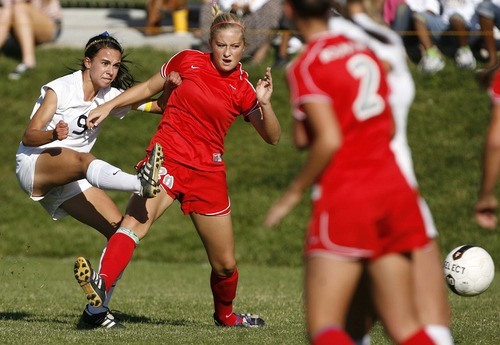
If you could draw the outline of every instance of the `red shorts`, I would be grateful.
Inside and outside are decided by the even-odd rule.
[[[422,212],[418,199],[418,192],[412,189],[404,182],[391,181],[388,188],[379,185],[374,188],[357,188],[358,192],[350,188],[341,188],[322,197],[314,203],[312,215],[308,230],[305,250],[306,256],[317,255],[333,255],[357,259],[365,258],[374,259],[389,253],[405,253],[421,247],[428,243],[424,219],[428,213]]]
[[[229,214],[231,210],[225,171],[202,171],[190,168],[171,159],[165,157],[164,161],[159,173],[159,181],[162,189],[170,196],[180,202],[182,210],[184,214],[196,213],[209,216],[220,216]],[[147,158],[139,164],[144,162]]]

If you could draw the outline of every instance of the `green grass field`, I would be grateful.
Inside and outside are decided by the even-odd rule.
[[[54,222],[39,205],[29,199],[18,186],[14,172],[16,150],[42,84],[68,72],[67,67],[78,68],[82,51],[39,49],[37,55],[39,66],[29,77],[16,82],[7,81],[6,75],[17,63],[10,56],[0,55],[0,100],[2,115],[0,161],[0,199],[2,203],[0,219],[0,344],[68,344],[72,343],[147,344],[226,344],[240,342],[251,344],[305,344],[301,294],[303,236],[309,213],[309,203],[306,199],[278,228],[271,230],[262,227],[263,215],[300,167],[305,156],[292,147],[290,136],[291,119],[283,71],[274,71],[275,89],[273,103],[283,127],[283,139],[276,148],[263,143],[250,125],[238,120],[227,137],[225,159],[227,163],[241,281],[235,306],[236,311],[260,313],[270,325],[262,330],[220,329],[213,326],[211,296],[208,281],[210,271],[202,245],[188,217],[183,216],[176,204],[156,223],[147,238],[142,241],[113,298],[112,308],[119,310],[127,329],[119,332],[87,331],[78,328],[78,320],[86,300],[72,276],[73,260],[80,255],[88,256],[96,263],[105,241],[98,233],[69,218]],[[453,311],[453,332],[457,345],[498,344],[500,281],[498,277],[500,242],[499,232],[482,230],[473,222],[472,211],[480,179],[481,152],[489,117],[489,100],[485,91],[478,89],[471,72],[457,70],[451,61],[443,72],[433,77],[422,75],[415,70],[417,93],[409,122],[409,136],[421,189],[433,212],[440,234],[442,255],[460,244],[477,244],[488,250],[495,260],[498,275],[489,290],[480,296],[467,298],[449,295]],[[134,164],[141,159],[159,118],[141,113],[132,113],[122,121],[109,118],[92,153],[132,173]],[[128,58],[136,63],[133,72],[141,81],[156,72],[170,54],[149,49],[128,49]],[[390,344],[378,326],[373,332],[373,344]],[[121,209],[125,208],[128,197],[126,193],[110,192]],[[254,80],[263,75],[265,66],[247,68]]]

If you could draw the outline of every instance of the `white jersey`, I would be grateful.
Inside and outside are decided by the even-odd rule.
[[[406,51],[401,37],[391,29],[376,22],[364,12],[352,17],[355,24],[341,17],[331,18],[329,22],[329,29],[334,32],[362,42],[368,46],[376,55],[379,59],[385,61],[391,65],[391,69],[387,76],[388,85],[390,89],[389,100],[395,124],[395,133],[390,145],[395,157],[396,161],[407,181],[414,189],[418,188],[417,180],[414,171],[411,151],[407,139],[407,124],[408,114],[415,95],[415,85],[410,71],[408,67]],[[420,210],[426,215],[424,219],[428,236],[432,238],[437,237],[437,231],[429,208],[424,199],[419,197]],[[371,36],[365,30],[385,38],[385,43]]]
[[[111,100],[121,94],[124,91],[110,86],[100,90],[92,101],[85,101],[83,93],[83,80],[82,71],[78,71],[62,77],[48,83],[41,88],[41,94],[34,107],[30,117],[32,118],[42,103],[48,89],[53,90],[57,96],[57,108],[53,117],[42,130],[54,130],[61,119],[69,125],[69,137],[63,140],[57,140],[40,146],[37,148],[62,147],[69,148],[79,152],[90,152],[97,138],[101,126],[91,130],[86,127],[86,120],[91,110],[95,109],[99,105]],[[128,111],[132,108],[128,106],[122,108],[116,109],[110,114],[119,118],[123,118]],[[20,143],[18,154],[31,149]]]

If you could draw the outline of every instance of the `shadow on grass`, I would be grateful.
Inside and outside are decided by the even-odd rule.
[[[15,321],[28,319],[32,317],[33,315],[28,313],[22,312],[0,312],[0,320],[11,320]]]
[[[185,320],[181,319],[173,320],[152,319],[148,317],[135,315],[127,314],[117,311],[112,311],[112,313],[115,317],[116,321],[123,323],[126,327],[126,324],[136,323],[140,324],[144,323],[156,325],[181,326],[191,326],[196,323],[191,320]],[[89,325],[83,321],[81,316],[76,327],[81,330],[95,329],[95,326]]]

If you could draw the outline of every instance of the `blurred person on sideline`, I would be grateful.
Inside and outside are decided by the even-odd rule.
[[[306,189],[312,185],[313,208],[305,246],[305,302],[307,330],[311,344],[355,344],[344,328],[348,310],[365,267],[369,274],[374,304],[389,336],[398,344],[435,344],[419,320],[412,292],[412,252],[427,245],[428,239],[425,230],[426,214],[420,209],[418,194],[409,184],[395,159],[391,146],[394,125],[384,65],[364,43],[340,34],[344,20],[329,22],[331,0],[286,0],[285,13],[293,18],[297,28],[307,44],[302,54],[291,65],[287,74],[295,120],[294,141],[309,149],[309,155],[302,169],[279,200],[271,207],[264,221],[265,226],[275,226],[297,205]]]
[[[365,0],[347,0],[346,5],[338,5],[341,1],[335,1],[339,12],[346,18],[351,20],[356,26],[337,18],[331,20],[331,31],[365,43],[386,66],[390,93],[388,98],[395,124],[395,132],[391,142],[391,149],[395,155],[396,161],[409,185],[418,193],[418,185],[413,166],[412,156],[407,137],[407,127],[409,111],[415,95],[415,85],[407,63],[407,57],[402,38],[390,28],[368,15],[364,6]],[[450,309],[447,299],[447,290],[442,271],[442,261],[437,240],[438,234],[429,207],[423,198],[419,196],[419,206],[426,215],[425,229],[430,241],[428,245],[412,252],[412,269],[415,301],[419,319],[423,324],[430,337],[439,345],[452,345],[453,341],[449,328],[450,324]],[[355,303],[348,320],[346,329],[355,334],[354,338],[358,344],[368,345],[368,328],[364,327],[367,323],[363,318],[369,311],[365,303]],[[361,292],[369,296],[369,283]],[[342,25],[334,24],[342,21]],[[368,315],[371,319],[374,315]],[[373,321],[368,324],[373,325]]]
[[[383,9],[382,13],[384,22],[401,36],[405,44],[408,45],[418,44],[418,40],[414,33],[415,29],[414,21],[413,17],[415,13],[423,12],[427,12],[436,14],[440,14],[440,5],[439,0],[386,0],[383,4]]]
[[[121,226],[111,238],[101,262],[101,268],[98,274],[91,269],[88,260],[83,257],[77,258],[75,265],[75,277],[82,287],[92,287],[91,291],[83,289],[88,299],[99,302],[105,300],[110,288],[129,263],[140,240],[144,238],[155,221],[178,199],[183,214],[189,215],[202,241],[211,267],[210,282],[214,305],[213,319],[217,326],[236,327],[262,327],[266,322],[257,315],[234,313],[233,308],[239,276],[236,263],[234,237],[228,186],[226,178],[226,165],[224,161],[224,140],[231,125],[240,116],[252,125],[266,143],[276,146],[281,136],[281,128],[271,103],[273,84],[270,67],[254,87],[249,81],[247,72],[242,69],[241,59],[246,46],[245,27],[241,18],[234,14],[220,11],[218,6],[214,4],[214,18],[210,28],[210,53],[189,49],[179,52],[161,67],[160,71],[146,81],[127,90],[123,94],[93,110],[86,122],[90,129],[100,125],[113,110],[149,97],[162,90],[166,78],[172,73],[178,73],[183,81],[169,95],[164,113],[150,146],[157,142],[162,145],[165,156],[160,172],[161,193],[154,199],[145,199],[133,196],[130,200]]]
[[[171,12],[174,28],[174,32],[179,34],[188,32],[188,13],[187,0],[146,0],[146,6],[147,12],[146,25],[144,29],[144,34],[147,36],[152,36],[160,34],[163,32],[162,27],[163,12],[166,11]]]
[[[148,161],[138,171],[138,175],[129,174],[114,166],[93,156],[90,152],[101,129],[86,127],[86,120],[91,110],[117,96],[134,83],[134,78],[130,73],[123,58],[124,51],[116,39],[106,32],[91,38],[86,45],[80,70],[56,79],[41,87],[41,94],[34,107],[29,121],[16,155],[16,174],[21,187],[33,200],[39,202],[55,221],[68,215],[97,230],[109,240],[118,228],[122,219],[122,214],[112,200],[102,189],[119,190],[137,194],[148,198],[155,197],[159,190],[158,183],[158,173],[161,157],[161,147],[154,148]],[[82,321],[87,324],[109,328],[121,326],[108,310],[111,294],[102,306],[87,306],[82,316]],[[112,115],[122,119],[130,109],[161,113],[156,101],[148,102],[116,109]]]
[[[499,63],[498,58],[497,45],[494,33],[494,28],[500,29],[500,0],[485,0],[478,4],[476,10],[479,20],[484,48],[487,52],[487,61],[477,73],[485,73],[498,68]]]
[[[440,0],[440,4],[442,9],[442,13],[419,12],[414,14],[414,23],[418,38],[422,51],[422,56],[419,67],[423,73],[435,74],[444,68],[445,64],[445,60],[443,54],[438,47],[438,44],[446,44],[450,35],[445,35],[445,31],[453,31],[452,39],[456,40],[453,45],[457,47],[455,54],[455,60],[457,67],[472,70],[476,68],[476,60],[470,46],[471,44],[480,39],[480,35],[474,34],[479,32],[479,20],[475,11],[476,7],[481,0]]]
[[[23,74],[36,67],[36,45],[56,41],[61,32],[62,12],[59,0],[2,0],[2,7],[0,13],[0,47],[4,46],[11,31],[21,50],[22,60],[12,72],[7,76],[11,80],[17,80],[21,78]]]
[[[276,30],[279,29],[282,16],[282,0],[219,0],[217,3],[223,11],[230,12],[241,18],[246,28],[247,45],[245,48],[245,58],[249,57],[252,64],[260,64],[265,59],[274,38],[278,36]],[[200,11],[200,22],[198,35],[201,41],[200,50],[205,51],[210,51],[209,41],[210,27],[213,18],[212,11],[214,1],[208,0],[204,0],[203,4]]]
[[[491,101],[492,105],[491,110],[491,117],[489,127],[487,131],[483,152],[482,173],[480,188],[474,211],[476,221],[481,227],[492,230],[496,228],[498,220],[496,213],[498,206],[498,201],[495,195],[495,189],[498,177],[500,173],[500,74],[497,70],[493,78],[490,89]]]

